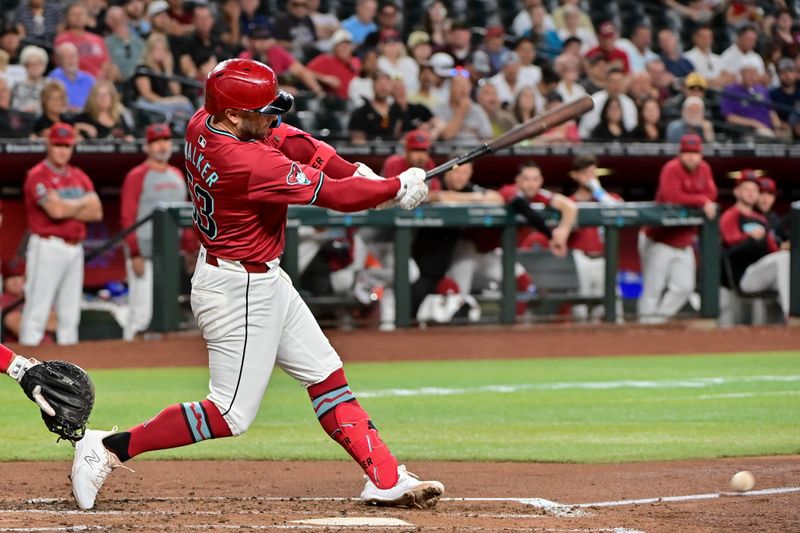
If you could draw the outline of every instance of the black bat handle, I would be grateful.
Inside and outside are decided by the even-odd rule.
[[[426,173],[426,181],[447,172],[456,166],[468,163],[479,157],[491,152],[491,148],[486,144],[477,147],[467,153],[452,159],[432,169]]]

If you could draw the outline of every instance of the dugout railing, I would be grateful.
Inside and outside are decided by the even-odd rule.
[[[403,328],[413,324],[408,266],[414,229],[420,228],[467,227],[495,228],[500,230],[503,253],[503,273],[500,321],[505,324],[514,323],[517,298],[514,271],[516,256],[516,227],[525,223],[503,206],[443,206],[427,205],[410,212],[394,209],[346,214],[316,207],[290,206],[286,235],[286,248],[281,265],[294,281],[298,281],[297,264],[298,229],[301,225],[324,227],[389,227],[394,229],[396,316],[396,325]],[[604,228],[606,266],[603,302],[605,310],[604,321],[616,322],[616,279],[619,255],[619,233],[622,228],[642,226],[700,226],[700,273],[701,317],[716,318],[719,313],[720,262],[721,244],[717,220],[707,220],[700,209],[643,202],[630,202],[606,207],[595,204],[579,204],[577,226],[599,226]],[[154,312],[151,327],[157,331],[169,331],[179,328],[178,282],[181,268],[179,256],[175,251],[179,249],[179,228],[192,225],[192,206],[188,204],[161,205],[153,214],[154,232]],[[800,234],[800,202],[795,202],[792,216],[793,241]],[[795,316],[800,315],[800,282],[792,285],[792,311]],[[796,248],[792,253],[792,279],[800,279],[800,254]],[[558,212],[542,208],[541,213],[550,225],[556,225]]]

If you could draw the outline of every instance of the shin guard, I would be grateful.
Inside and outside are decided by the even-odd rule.
[[[397,460],[382,441],[376,428],[369,419],[368,415],[359,405],[351,403],[341,403],[335,407],[334,411],[337,427],[331,435],[359,464],[370,479],[378,488],[385,489],[393,487],[398,481]]]

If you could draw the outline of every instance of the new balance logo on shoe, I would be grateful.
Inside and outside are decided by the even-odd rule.
[[[96,450],[93,450],[91,455],[89,455],[85,456],[85,460],[90,466],[94,468],[94,464],[99,464],[101,463],[101,459],[98,455]]]

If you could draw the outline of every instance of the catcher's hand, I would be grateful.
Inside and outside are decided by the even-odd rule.
[[[59,436],[59,440],[63,438],[74,443],[83,437],[86,425],[93,406],[95,394],[93,383],[85,371],[72,363],[58,360],[40,362],[35,359],[28,359],[17,355],[9,368],[9,375],[17,379],[27,396],[39,405],[42,412],[42,417],[48,429]]]

